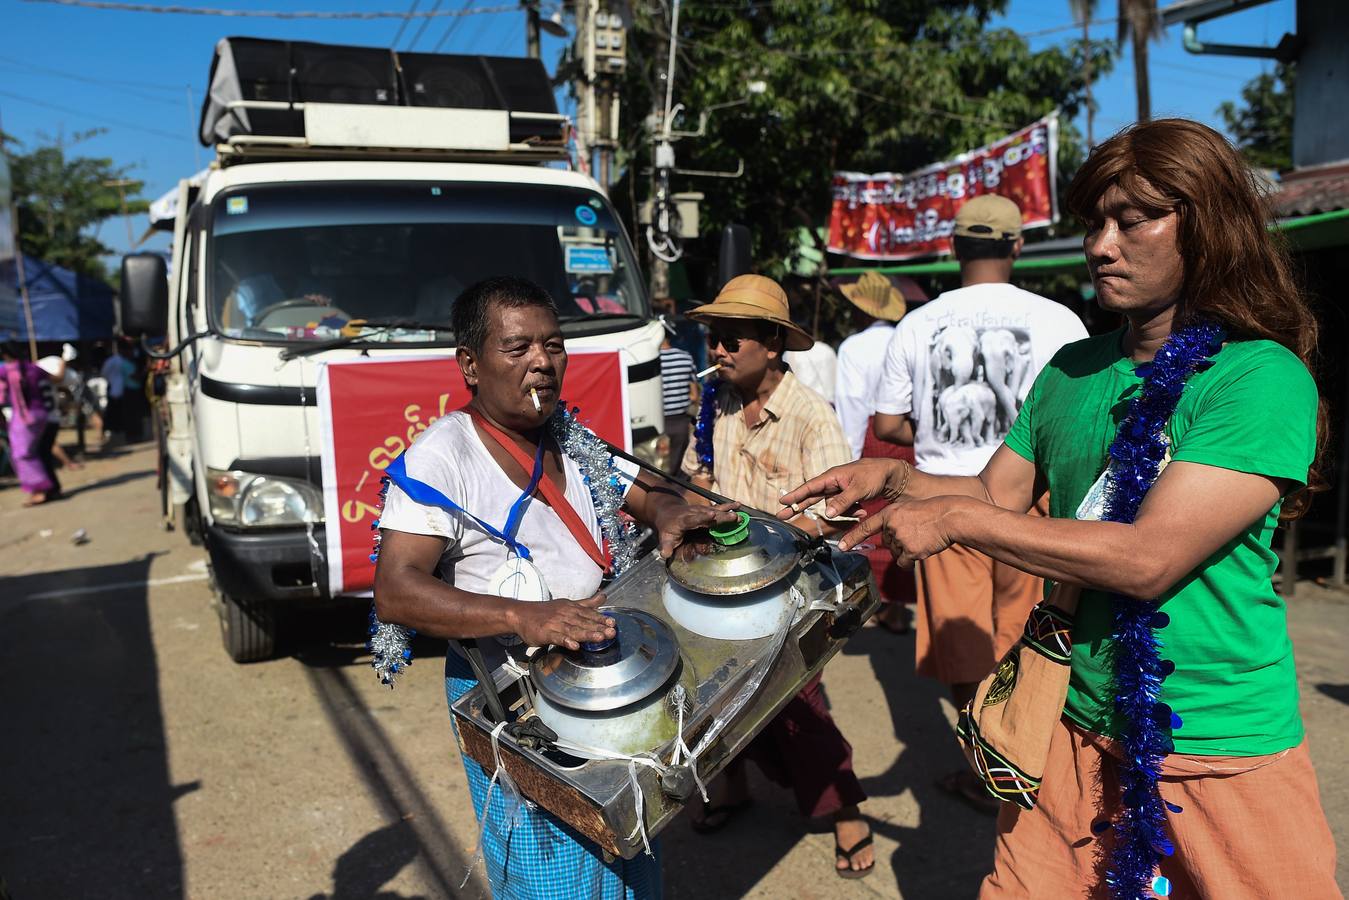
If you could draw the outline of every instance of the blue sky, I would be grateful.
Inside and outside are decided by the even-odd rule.
[[[77,152],[113,158],[146,182],[146,196],[154,198],[209,161],[209,153],[194,137],[214,43],[229,34],[388,46],[399,32],[400,20],[346,21],[287,20],[156,14],[86,9],[9,0],[0,1],[0,127],[31,145],[44,135],[69,137],[96,127],[107,131],[78,145]],[[1242,84],[1273,64],[1266,60],[1188,55],[1181,45],[1180,27],[1173,27],[1151,48],[1153,115],[1184,115],[1222,127],[1215,111],[1222,101],[1238,99]],[[420,20],[413,20],[403,32],[397,47],[429,51],[442,42],[441,52],[524,55],[524,15],[512,12],[430,20],[419,37]],[[1294,29],[1294,0],[1277,0],[1201,27],[1201,38],[1211,42],[1275,44],[1283,33]],[[1135,109],[1131,55],[1126,48],[1112,74],[1097,84],[1097,139],[1133,121]],[[243,9],[371,10],[407,8],[412,0],[306,0],[302,4],[277,0],[179,0],[188,5]],[[1007,14],[994,22],[1027,34],[1071,24],[1067,0],[1010,0]],[[508,4],[502,0],[419,0],[421,9],[492,8]],[[119,251],[126,249],[126,229],[119,220],[105,224],[102,239]],[[1065,30],[1030,38],[1033,48],[1075,39],[1077,31]],[[543,58],[552,64],[564,41],[544,35]],[[1098,18],[1114,15],[1114,0],[1100,0]],[[1093,37],[1114,37],[1114,24],[1094,26]],[[147,225],[143,216],[133,224],[138,237]]]

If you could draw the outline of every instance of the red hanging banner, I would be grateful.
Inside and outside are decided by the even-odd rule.
[[[329,590],[332,596],[368,593],[373,583],[374,565],[370,558],[374,537],[371,526],[379,514],[382,471],[441,415],[464,407],[471,398],[453,355],[430,358],[365,359],[325,363],[319,375],[318,392]],[[630,451],[629,415],[627,405],[627,370],[620,350],[571,350],[562,392],[569,406],[580,407],[579,419],[605,440]]]
[[[904,175],[839,172],[834,175],[828,242],[828,251],[861,259],[894,261],[951,252],[955,213],[970,198],[984,194],[998,194],[1014,200],[1022,210],[1023,228],[1048,226],[1058,220],[1055,195],[1055,162],[1057,155],[1057,114],[1053,114],[986,146]]]

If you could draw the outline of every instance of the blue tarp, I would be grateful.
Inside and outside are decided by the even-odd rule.
[[[112,338],[115,321],[113,289],[105,283],[73,272],[64,268],[25,256],[23,261],[36,341],[76,341]],[[0,290],[0,337],[27,340],[28,334],[16,269],[8,262],[3,273],[14,292]]]

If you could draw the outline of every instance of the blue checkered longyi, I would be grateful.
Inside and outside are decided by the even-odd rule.
[[[542,808],[523,806],[513,829],[508,827],[508,801],[498,786],[493,791],[483,838],[483,857],[494,900],[661,900],[660,846],[655,839],[651,843],[654,858],[641,854],[630,860],[619,858],[605,864],[602,849]],[[477,684],[467,663],[451,649],[447,656],[445,685],[448,702],[452,703]],[[490,774],[466,756],[463,760],[476,816],[481,823]]]

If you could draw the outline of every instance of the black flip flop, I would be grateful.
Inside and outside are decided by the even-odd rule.
[[[735,803],[712,805],[706,802],[702,802],[702,818],[692,820],[690,824],[692,828],[697,834],[710,835],[722,830],[739,814],[751,806],[753,801],[750,797]],[[722,817],[715,821],[709,821],[718,816]]]
[[[841,878],[852,880],[864,878],[871,874],[875,866],[874,859],[871,865],[861,869],[851,869],[851,863],[854,856],[865,848],[872,846],[873,842],[873,834],[869,833],[849,849],[844,849],[838,842],[836,837],[835,847],[836,861],[841,858],[848,863],[848,867],[840,869],[836,865],[835,872]]]

